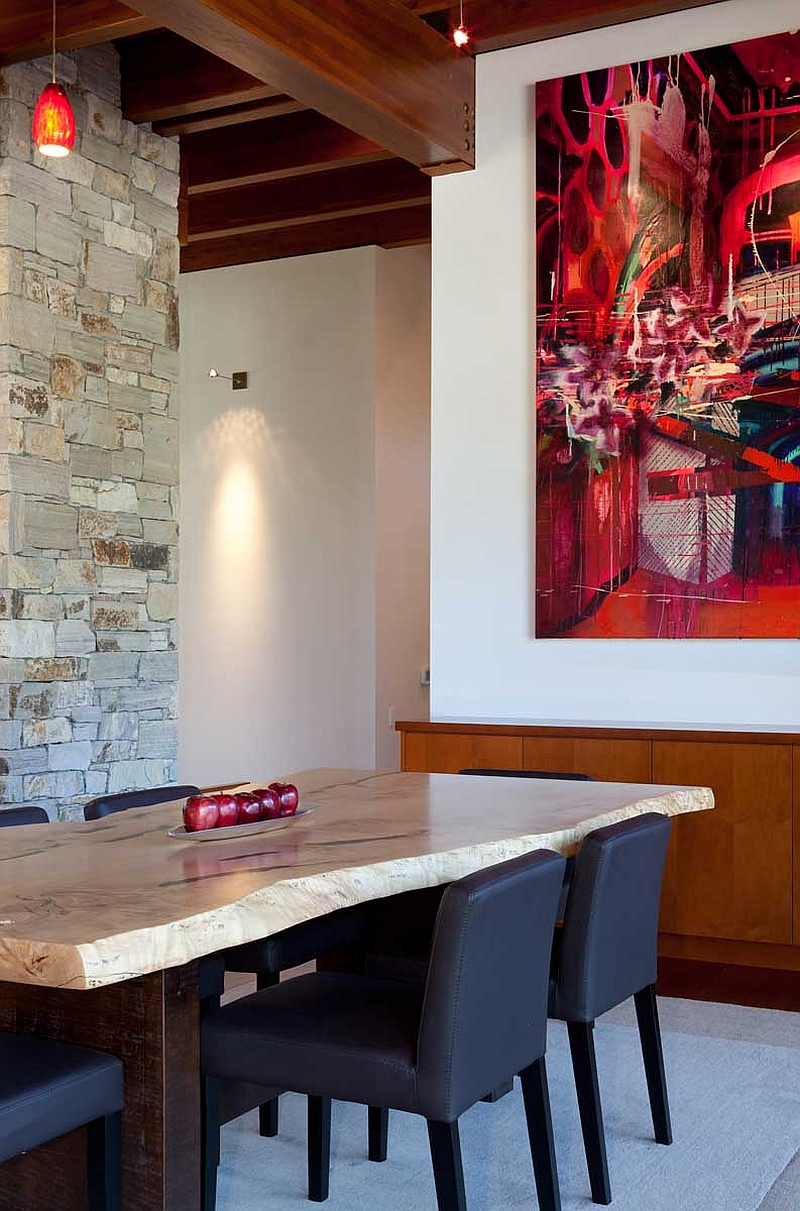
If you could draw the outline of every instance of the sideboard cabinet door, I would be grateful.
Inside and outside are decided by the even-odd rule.
[[[402,768],[408,772],[455,773],[462,769],[480,768],[520,769],[522,765],[522,738],[518,736],[445,733],[428,733],[408,732],[403,735]]]
[[[792,943],[792,750],[789,744],[751,744],[653,740],[653,783],[662,784],[707,785],[715,792],[715,810],[675,819],[662,902],[661,928],[663,932],[694,936],[788,944]]]
[[[523,756],[524,768],[588,774],[596,780],[639,783],[651,782],[651,745],[649,739],[584,738],[576,737],[534,737],[524,737]]]

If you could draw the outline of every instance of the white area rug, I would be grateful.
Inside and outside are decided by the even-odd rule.
[[[615,1211],[757,1211],[778,1182],[783,1191],[779,1206],[800,1208],[800,1188],[793,1190],[793,1159],[800,1148],[800,1015],[681,1001],[663,1001],[661,1007],[675,1142],[669,1149],[654,1143],[638,1038],[629,1006],[624,1007],[597,1024],[597,1046]],[[334,1107],[330,1211],[437,1211],[425,1122],[413,1115],[391,1114],[388,1162],[374,1165],[366,1159],[367,1109],[337,1102]],[[281,1097],[281,1133],[275,1140],[259,1138],[255,1113],[224,1128],[217,1211],[279,1211],[306,1207],[306,1099],[292,1094]],[[469,1211],[503,1211],[537,1206],[521,1096],[517,1082],[514,1092],[494,1105],[478,1104],[460,1120]],[[564,1211],[591,1207],[566,1031],[562,1025],[550,1023],[548,1065]]]

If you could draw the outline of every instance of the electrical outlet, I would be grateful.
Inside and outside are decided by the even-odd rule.
[[[248,389],[248,372],[245,371],[241,372],[234,372],[232,376],[232,390],[244,390]]]
[[[431,683],[430,672],[430,668],[421,669],[420,676],[420,685],[424,688],[429,688]]]
[[[390,707],[388,711],[388,725],[390,730],[394,730],[395,726],[396,718],[396,710],[394,707]]]

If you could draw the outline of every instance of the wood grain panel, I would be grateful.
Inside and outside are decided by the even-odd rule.
[[[280,91],[165,29],[122,42],[120,46],[123,112],[125,118],[136,123],[152,122],[209,111],[222,107],[274,97]]]
[[[57,44],[60,51],[73,50],[141,33],[154,27],[154,22],[115,0],[60,0],[57,13]],[[52,6],[50,0],[0,0],[0,65],[36,58],[50,53],[52,34]]]
[[[211,236],[217,237],[260,230],[268,230],[329,217],[345,217],[412,203],[430,203],[431,181],[415,167],[401,160],[383,160],[371,164],[329,170],[321,174],[311,173],[290,178],[192,196],[189,219],[189,241],[194,241]]]
[[[615,740],[565,737],[537,738],[527,737],[523,739],[523,769],[539,769],[588,774],[597,780],[646,783],[651,781],[651,745],[649,739]]]
[[[654,16],[703,6],[716,0],[562,0],[557,4],[544,4],[539,0],[471,0],[465,7],[465,20],[472,36],[472,50],[479,53],[534,42]],[[414,11],[429,14],[430,25],[446,34],[460,23],[459,5],[424,3],[420,9],[414,4]]]
[[[465,734],[409,734],[404,737],[403,754],[403,770],[411,772],[456,773],[463,768],[493,768],[522,769],[522,738],[510,736],[485,736]]]
[[[123,1211],[198,1211],[200,1193],[199,1158],[199,1008],[196,964],[192,964],[91,991],[83,992],[0,983],[0,1028],[90,1046],[120,1056],[125,1066],[125,1109],[123,1115]],[[84,1131],[77,1132],[4,1164],[0,1189],[0,1211],[86,1211]]]
[[[420,204],[414,203],[342,218],[330,218],[263,231],[243,233],[232,236],[198,240],[187,244],[181,252],[181,272],[185,273],[218,267],[376,244],[382,247],[430,241],[431,217],[430,203],[425,202]]]
[[[372,142],[312,111],[302,112],[254,121],[239,126],[190,135],[182,139],[181,150],[188,160],[188,188],[190,194],[230,189],[244,185],[325,170],[389,159],[389,153]]]
[[[790,971],[800,971],[800,947],[793,945],[780,945],[765,943],[693,936],[682,936],[671,933],[661,933],[659,939],[659,955],[682,960],[688,960]]]
[[[705,819],[675,820],[662,903],[661,929],[667,933],[789,944],[793,941],[792,747],[766,743],[758,745],[653,741],[653,780],[658,783],[707,785],[714,791],[716,807]]]

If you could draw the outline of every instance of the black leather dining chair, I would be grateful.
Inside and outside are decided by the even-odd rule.
[[[441,886],[405,893],[366,905],[365,968],[368,974],[419,982],[424,981],[438,906],[445,888]],[[460,769],[459,774],[489,777],[509,777],[534,780],[549,779],[588,782],[594,780],[590,775],[581,773],[534,770],[514,770],[483,768]],[[566,863],[558,920],[563,918],[574,859],[569,858]]]
[[[365,916],[360,906],[339,910],[287,929],[266,939],[229,950],[222,955],[209,957],[200,964],[200,999],[204,1002],[218,1000],[224,990],[224,971],[255,974],[258,989],[272,986],[279,982],[281,972],[317,959],[321,955],[344,952],[362,943],[365,930]],[[88,803],[84,810],[86,820],[96,820],[110,814],[185,798],[200,792],[198,787],[187,784],[144,789],[102,796]],[[279,1128],[278,1096],[264,1102],[260,1108],[260,1132],[265,1137],[276,1136]]]
[[[199,792],[199,788],[192,785],[172,785],[174,786],[151,787],[133,791],[110,794],[98,797],[87,803],[84,808],[84,816],[87,821],[97,820],[111,814],[141,807],[147,807],[176,800],[184,799]]]
[[[365,968],[367,974],[381,976],[384,964],[390,978],[396,978],[405,964],[404,978],[424,980],[436,917],[445,885],[401,894],[367,904],[342,909],[283,931],[269,938],[228,951],[225,956],[226,971],[255,974],[259,991],[279,983],[281,973],[332,954],[352,956],[355,966]],[[488,776],[506,776],[531,779],[593,780],[589,774],[531,770],[469,769],[460,773]],[[386,1160],[387,1115],[375,1108],[370,1110],[368,1154],[372,1161]],[[277,1096],[260,1107],[260,1134],[265,1137],[274,1137],[279,1131],[279,1101]],[[559,914],[561,918],[569,881],[572,859],[567,864]],[[490,1101],[506,1090],[498,1090],[486,1096]]]
[[[449,886],[441,900],[425,988],[353,974],[320,972],[299,977],[234,1002],[207,1015],[201,1030],[204,1127],[203,1211],[215,1211],[220,1082],[254,1080],[309,1095],[309,1196],[316,1202],[328,1197],[331,1098],[418,1113],[427,1119],[439,1211],[467,1211],[457,1120],[491,1088],[519,1073],[522,1084],[540,1211],[559,1211],[560,1201],[545,1065],[547,989],[552,936],[564,866],[561,856],[541,850],[480,871]]]
[[[351,952],[362,953],[365,944],[367,925],[366,906],[358,905],[338,910],[288,928],[262,940],[231,949],[224,954],[225,971],[255,974],[258,991],[273,987],[280,983],[281,973],[333,954],[341,955]],[[259,1106],[259,1132],[264,1137],[275,1137],[279,1130],[279,1097],[275,1096]],[[376,1149],[371,1137],[370,1144],[371,1155]]]
[[[22,826],[32,824],[46,824],[50,822],[48,814],[43,808],[33,805],[26,805],[17,807],[7,808],[0,810],[0,827],[7,827]]]
[[[0,1164],[81,1127],[87,1127],[86,1167],[88,1191],[88,1211],[121,1211],[121,1168],[120,1123],[124,1099],[123,1066],[117,1058],[85,1047],[0,1031]]]
[[[612,1202],[594,1042],[594,1022],[602,1014],[634,996],[656,1141],[671,1145],[672,1135],[656,997],[658,922],[663,873],[672,822],[663,815],[649,813],[590,833],[582,842],[577,855],[563,925],[556,931],[552,965],[549,1016],[567,1022],[582,1128],[593,1201],[603,1204]]]
[[[564,919],[554,933],[549,1015],[567,1022],[593,1201],[606,1204],[612,1201],[594,1043],[594,1021],[599,1015],[634,996],[656,1141],[665,1145],[673,1142],[656,997],[658,918],[664,865],[672,824],[664,815],[648,813],[586,835],[572,864],[574,872],[558,915]],[[383,940],[381,927],[369,931],[365,968],[370,974],[418,985],[424,982],[430,956],[429,931],[405,909],[396,916],[411,923],[403,934],[396,925],[389,946]],[[370,1133],[387,1138],[387,1113],[377,1108],[371,1112]]]

